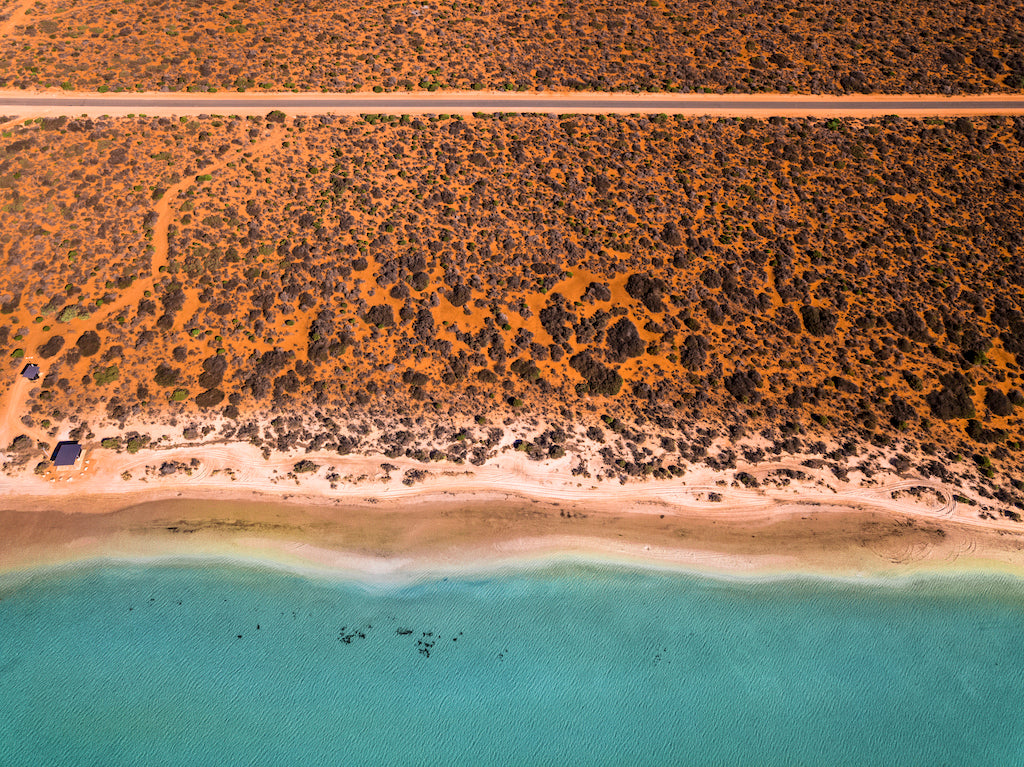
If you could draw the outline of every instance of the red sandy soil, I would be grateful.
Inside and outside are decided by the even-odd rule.
[[[1019,180],[1024,138],[1020,120],[723,120],[650,117],[298,118],[45,120],[8,130],[0,147],[0,236],[5,268],[0,289],[0,341],[14,373],[31,356],[45,367],[40,385],[6,393],[7,474],[53,478],[42,459],[58,438],[77,437],[112,472],[149,441],[157,451],[140,456],[161,477],[188,474],[191,460],[157,458],[170,445],[249,443],[326,485],[343,483],[324,455],[361,455],[403,466],[395,481],[417,483],[435,466],[485,466],[512,453],[525,462],[557,462],[577,480],[624,482],[685,477],[701,466],[754,488],[818,469],[855,488],[890,475],[960,493],[975,520],[1015,519],[1021,500],[1021,199]],[[762,479],[754,469],[773,458],[793,458],[786,472]]]
[[[0,84],[17,87],[130,90],[434,90],[447,88],[666,91],[849,93],[966,93],[1020,91],[1024,84],[1020,4],[1011,0],[935,3],[930,0],[861,0],[848,4],[663,0],[560,3],[544,0],[519,8],[500,2],[341,2],[334,0],[243,0],[218,3],[172,0],[157,3],[97,1],[70,5],[51,0],[29,2],[7,2],[0,28]]]

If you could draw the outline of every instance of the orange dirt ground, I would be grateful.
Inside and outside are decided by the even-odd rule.
[[[971,492],[980,513],[1014,517],[1021,505],[1022,221],[1019,169],[1024,158],[1024,125],[1020,119],[894,120],[726,120],[643,117],[542,116],[295,118],[273,113],[266,118],[42,120],[8,129],[0,146],[0,344],[10,362],[5,398],[9,472],[30,471],[57,438],[78,437],[96,452],[139,448],[150,436],[250,442],[267,450],[376,454],[394,459],[483,464],[507,447],[536,460],[570,455],[580,476],[619,480],[675,477],[698,463],[719,470],[782,455],[804,455],[808,468],[869,477],[880,471],[940,480]],[[14,386],[15,374],[29,357],[43,365],[45,378],[27,393]]]
[[[503,2],[339,2],[335,0],[246,0],[216,3],[194,0],[67,3],[62,0],[7,0],[0,23],[0,84],[10,87],[130,90],[406,90],[450,88],[583,90],[847,93],[969,93],[1022,90],[1024,81],[1020,3],[1011,0],[935,3],[930,0],[861,0],[839,6],[823,2],[631,0],[566,4],[543,0],[516,9]]]

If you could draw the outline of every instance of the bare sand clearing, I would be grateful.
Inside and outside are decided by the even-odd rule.
[[[663,113],[693,116],[744,117],[877,117],[895,113],[905,117],[1017,114],[1024,112],[1024,96],[1000,94],[952,96],[934,95],[884,95],[880,94],[839,96],[786,93],[740,94],[651,94],[473,91],[444,90],[431,93],[294,93],[290,92],[242,93],[174,93],[146,92],[111,94],[54,90],[0,91],[0,104],[6,95],[18,102],[1,108],[28,116],[122,116],[141,113],[151,116],[226,113],[241,115],[263,114],[275,108],[292,115],[390,113],[421,114],[469,114],[478,112],[610,114]]]
[[[694,471],[685,481],[596,486],[579,482],[557,462],[532,466],[513,455],[481,468],[443,467],[412,487],[401,483],[401,465],[386,476],[373,459],[333,459],[335,471],[348,471],[346,481],[331,489],[326,481],[285,476],[292,459],[281,457],[265,462],[250,445],[182,449],[182,455],[202,455],[202,467],[189,476],[117,478],[114,467],[93,459],[79,472],[42,479],[2,480],[0,570],[105,556],[128,557],[215,555],[268,559],[294,565],[378,575],[449,571],[552,555],[600,556],[694,570],[754,574],[791,571],[832,574],[901,573],[933,568],[984,567],[1024,571],[1024,533],[1005,522],[960,516],[948,490],[936,486],[923,495],[902,497],[899,488],[929,486],[927,481],[910,481],[840,493],[815,487],[813,479],[788,488],[750,490],[720,485],[710,470]],[[136,457],[135,474],[154,461],[152,452]],[[260,471],[227,471],[227,465],[259,467]],[[172,461],[177,450],[160,451],[160,459]],[[115,470],[126,470],[125,456],[119,456]]]

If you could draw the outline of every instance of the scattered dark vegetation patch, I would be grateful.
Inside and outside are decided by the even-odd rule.
[[[610,327],[607,331],[607,356],[610,362],[623,362],[629,358],[638,356],[644,353],[645,345],[640,337],[636,327],[629,318],[623,317]]]
[[[62,6],[41,7],[13,31],[10,45],[22,58],[3,75],[19,87],[61,84],[79,89],[308,90],[435,91],[439,88],[527,90],[542,86],[561,90],[642,91],[750,91],[850,93],[953,93],[1020,90],[1024,66],[1019,55],[1019,5],[993,2],[974,15],[961,5],[937,5],[925,1],[872,3],[862,0],[833,15],[823,3],[799,9],[771,3],[707,2],[683,5],[634,1],[612,6],[591,1],[574,4],[570,13],[559,3],[541,0],[524,16],[493,0],[444,17],[419,13],[419,8],[380,1],[359,4],[314,0],[297,13],[292,6],[253,2],[236,18],[221,17],[183,0],[172,0],[157,7],[136,2],[76,8],[72,18]],[[583,131],[585,122],[576,116],[559,118],[559,135],[572,140]],[[466,162],[477,168],[489,168],[494,160],[484,146],[467,153]],[[684,238],[674,220],[659,228],[662,241],[678,247]],[[40,126],[47,131],[79,129],[76,119],[44,118]],[[973,141],[977,130],[968,118],[950,121],[950,130]],[[125,148],[113,147],[106,155],[111,168],[125,163]],[[607,194],[607,174],[593,172],[593,187],[600,196]],[[284,124],[286,116],[276,109],[263,118],[270,124]],[[367,64],[379,51],[388,51],[387,64]],[[82,33],[89,28],[89,45],[83,50]],[[757,30],[748,29],[748,18],[757,18]],[[152,64],[162,55],[168,57],[162,66]],[[24,150],[10,145],[8,154]]]
[[[58,354],[64,346],[65,340],[63,336],[55,335],[50,338],[39,348],[38,352],[41,357],[45,359],[51,358]]]
[[[157,367],[154,376],[154,381],[159,385],[165,387],[170,387],[176,385],[180,379],[181,373],[180,369],[175,368],[165,363],[160,363]]]
[[[759,388],[763,382],[761,375],[757,370],[737,371],[725,378],[723,383],[726,389],[733,398],[741,402],[751,404],[757,403],[761,398]]]
[[[213,407],[221,403],[225,396],[223,391],[215,388],[203,392],[196,396],[195,400],[197,405],[203,408],[208,408]]]
[[[101,346],[100,336],[94,331],[89,330],[83,333],[77,340],[76,345],[82,356],[86,357],[91,356],[97,353]]]
[[[942,374],[939,378],[942,388],[934,390],[927,395],[926,399],[933,415],[942,419],[967,418],[973,418],[975,414],[975,408],[972,400],[973,388],[967,378],[962,373],[956,372]]]
[[[825,336],[833,333],[837,323],[837,318],[832,312],[825,308],[805,305],[800,307],[800,311],[804,326],[809,334],[816,336]]]
[[[573,356],[570,360],[570,364],[583,378],[587,385],[587,391],[592,394],[606,395],[610,396],[618,394],[622,386],[623,381],[621,377],[614,369],[607,367],[593,359],[590,354],[582,353]]]
[[[1020,173],[1024,132],[1017,118],[917,121],[721,120],[647,116],[553,118],[508,115],[479,118],[348,118],[149,120],[70,120],[0,160],[69,169],[64,179],[0,168],[0,225],[10,272],[0,294],[6,318],[0,337],[7,356],[48,359],[31,416],[36,423],[95,413],[111,422],[216,407],[241,430],[247,413],[265,410],[322,424],[241,437],[291,448],[354,449],[337,431],[351,419],[408,418],[407,431],[421,434],[438,415],[531,418],[563,408],[584,426],[593,417],[591,395],[620,394],[604,406],[625,423],[627,411],[645,424],[614,435],[625,477],[670,470],[643,453],[680,424],[706,423],[778,434],[778,450],[814,449],[834,439],[895,448],[920,439],[938,445],[933,476],[942,476],[942,450],[987,448],[995,478],[1019,475],[1024,320]],[[168,265],[155,276],[147,247],[156,223],[150,191],[199,176],[220,151],[240,154],[211,179],[184,190],[168,236]],[[287,139],[273,153],[244,156],[253,139],[288,128]],[[729,463],[696,439],[680,439],[680,457]],[[66,211],[38,228],[35,204]],[[44,128],[12,126],[8,146]],[[190,152],[156,152],[143,137]],[[551,446],[532,439],[536,455],[551,455]],[[172,391],[193,398],[169,409]],[[455,451],[453,460],[487,460]],[[971,200],[970,216],[954,201]]]
[[[372,306],[364,316],[364,320],[368,323],[380,327],[392,327],[395,323],[394,316],[391,307],[385,304]]]

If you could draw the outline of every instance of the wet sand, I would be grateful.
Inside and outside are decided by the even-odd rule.
[[[296,567],[377,576],[397,577],[497,567],[560,556],[583,556],[712,573],[747,575],[798,573],[844,576],[908,574],[928,570],[994,569],[1024,574],[1024,534],[968,525],[949,519],[924,520],[907,515],[835,508],[784,510],[750,519],[666,508],[642,512],[587,508],[582,504],[527,499],[483,503],[468,496],[419,502],[371,502],[334,505],[177,497],[82,513],[68,513],[52,507],[31,509],[31,500],[18,504],[22,509],[0,511],[0,570],[13,570],[99,558],[218,556],[267,561]],[[111,501],[81,497],[79,506]]]

